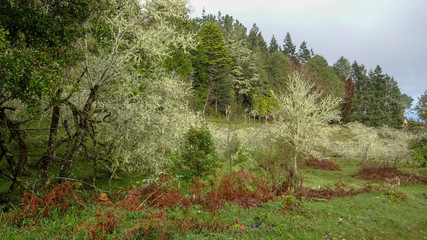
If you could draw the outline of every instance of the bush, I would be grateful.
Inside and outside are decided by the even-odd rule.
[[[413,150],[412,151],[411,153],[413,160],[419,163],[421,167],[426,167],[427,165],[427,135],[417,139],[413,139],[409,144],[409,149]]]
[[[185,141],[182,148],[182,152],[177,158],[174,162],[174,165],[172,171],[175,171],[180,178],[186,181],[190,181],[196,178],[204,178],[214,173],[218,165],[218,159],[212,136],[209,130],[205,128],[190,128],[185,136]]]

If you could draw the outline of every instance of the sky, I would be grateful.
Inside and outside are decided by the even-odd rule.
[[[228,14],[242,23],[250,30],[255,22],[259,28],[268,45],[274,33],[279,44],[283,46],[283,39],[288,31],[291,35],[293,43],[299,47],[302,41],[306,41],[309,48],[313,49],[315,53],[321,55],[327,59],[329,65],[333,65],[339,57],[344,56],[351,62],[355,60],[360,64],[364,64],[368,70],[380,65],[385,73],[395,78],[402,92],[414,98],[414,105],[427,88],[427,0],[279,0],[187,0],[193,10],[192,17],[201,16],[204,8],[207,14],[216,14],[221,11],[222,15]]]

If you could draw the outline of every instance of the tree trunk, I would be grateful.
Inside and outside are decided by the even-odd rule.
[[[60,112],[60,107],[56,105],[53,109],[51,119],[50,133],[48,143],[48,147],[46,151],[43,155],[42,157],[41,174],[42,175],[41,180],[41,184],[44,185],[46,184],[49,177],[50,167],[53,158],[53,154],[56,148],[54,143],[57,135],[59,122]]]
[[[83,144],[86,144],[87,137],[92,130],[91,124],[92,110],[92,104],[96,101],[99,88],[96,84],[91,90],[84,107],[82,111],[78,110],[76,106],[70,102],[67,103],[73,113],[74,120],[76,129],[76,133],[74,138],[68,148],[60,169],[59,181],[62,181],[70,175],[75,162],[83,149]]]
[[[18,143],[19,149],[19,157],[18,162],[14,170],[13,180],[12,184],[9,189],[7,194],[10,199],[11,195],[15,190],[17,186],[21,186],[22,189],[24,187],[23,186],[21,182],[24,170],[24,168],[28,158],[28,151],[29,153],[28,146],[24,139],[24,135],[23,131],[20,131],[18,124],[14,124],[9,121],[9,127],[13,133],[15,139]]]
[[[368,144],[365,151],[364,155],[362,159],[362,162],[361,163],[363,166],[366,165],[367,160],[367,156],[370,144]]]

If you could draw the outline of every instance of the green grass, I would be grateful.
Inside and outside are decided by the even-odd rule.
[[[119,239],[129,236],[130,231],[140,228],[132,238],[141,239],[154,239],[165,234],[171,239],[426,239],[427,213],[426,185],[401,185],[393,189],[402,191],[407,195],[407,199],[398,203],[381,193],[373,192],[346,198],[334,198],[318,202],[298,201],[293,209],[287,210],[287,197],[282,197],[254,208],[247,209],[237,205],[227,204],[217,210],[215,215],[199,206],[193,206],[186,208],[165,209],[165,216],[168,223],[164,225],[160,224],[149,231],[151,235],[143,235],[141,229],[145,229],[148,225],[141,225],[138,219],[150,219],[149,213],[155,211],[164,211],[148,208],[141,212],[133,212],[118,208],[113,210],[120,223],[111,231],[104,234],[98,234],[106,239]],[[88,229],[97,224],[97,212],[106,213],[108,208],[95,206],[90,203],[86,203],[86,209],[75,208],[65,214],[58,211],[53,213],[52,217],[42,219],[37,222],[28,220],[20,227],[6,223],[9,218],[3,213],[0,231],[0,239],[90,239]],[[346,164],[341,164],[342,171],[317,170],[309,168],[303,170],[305,187],[316,187],[333,186],[338,182],[357,188],[373,182],[357,179],[350,176],[358,171],[358,161],[352,161]],[[199,228],[182,231],[180,225],[185,220],[190,221]],[[404,171],[418,171],[424,174],[425,170],[406,167]],[[219,229],[211,227],[214,222],[223,226]],[[252,228],[254,223],[261,223],[260,227]]]
[[[165,234],[171,239],[427,239],[427,185],[407,185],[391,186],[390,191],[402,191],[407,195],[407,199],[399,202],[378,192],[373,192],[345,198],[333,198],[329,200],[314,202],[303,201],[289,202],[289,197],[282,197],[254,208],[247,209],[235,204],[226,204],[218,209],[214,214],[200,206],[191,206],[187,208],[159,209],[149,207],[139,212],[128,211],[118,207],[114,209],[95,205],[90,201],[84,202],[84,209],[75,204],[66,212],[55,211],[47,218],[26,219],[19,225],[13,221],[13,213],[0,212],[0,239],[90,239],[89,230],[102,220],[102,216],[111,211],[118,222],[108,233],[97,233],[105,239],[154,239]],[[305,187],[312,188],[334,187],[337,182],[353,188],[360,188],[368,184],[375,185],[382,185],[382,183],[358,179],[351,176],[360,169],[359,160],[353,159],[348,162],[338,159],[330,158],[339,165],[342,171],[331,171],[308,168],[302,169]],[[120,179],[115,179],[109,188],[109,173],[100,167],[96,183],[97,188],[107,192],[115,192],[118,187],[128,186],[131,182],[124,174],[118,173]],[[93,163],[82,160],[75,165],[71,178],[91,184],[93,175]],[[427,168],[415,168],[405,163],[399,163],[399,169],[405,172],[416,173],[427,178]],[[148,223],[154,212],[164,212],[164,221]],[[261,127],[262,124],[249,121],[245,124],[234,122],[233,125],[239,128],[252,127]],[[225,121],[210,119],[209,124],[227,128],[229,123]],[[85,186],[77,192],[85,195],[94,194],[92,187]],[[33,174],[27,181],[32,181],[39,176],[39,170],[34,170]],[[7,191],[8,184],[0,183],[0,192]],[[182,224],[191,224],[191,229],[183,231]],[[259,171],[253,174],[260,177],[268,173]],[[47,139],[37,139],[33,147]],[[265,158],[269,153],[259,153],[259,158]],[[252,228],[254,223],[261,223],[260,227]],[[344,141],[348,136],[336,135]],[[141,175],[133,180],[142,180]],[[143,235],[144,229],[150,234]],[[264,159],[258,159],[253,162],[259,162]],[[225,165],[221,171],[226,171]],[[19,211],[19,205],[14,205]],[[142,218],[148,222],[141,222]]]

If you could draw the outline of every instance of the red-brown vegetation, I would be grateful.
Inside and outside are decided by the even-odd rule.
[[[411,174],[402,172],[395,167],[383,166],[367,166],[369,167],[364,167],[359,170],[356,174],[352,175],[354,177],[367,180],[372,180],[388,182],[393,183],[410,183],[423,184],[427,184],[427,179],[419,176],[415,176]]]
[[[309,200],[313,200],[315,201],[321,199],[325,199],[329,200],[334,197],[349,197],[356,196],[356,195],[370,192],[374,190],[378,191],[382,191],[380,187],[373,187],[369,185],[359,189],[349,188],[347,186],[340,184],[336,184],[335,189],[329,188],[330,187],[318,189],[302,188],[300,188],[295,194],[297,199],[305,198],[305,199]]]
[[[266,181],[254,176],[248,171],[243,170],[227,176],[223,177],[218,185],[212,189],[208,196],[208,202],[205,204],[212,210],[214,210],[226,202],[234,203],[247,208],[250,207],[255,207],[263,202],[267,202],[275,198],[275,195],[271,184]]]
[[[61,212],[65,212],[73,203],[78,203],[83,204],[82,198],[74,192],[77,187],[77,184],[73,184],[69,182],[65,182],[63,183],[54,185],[50,184],[41,189],[42,196],[39,197],[33,194],[25,192],[22,199],[23,204],[22,209],[20,215],[25,218],[36,217],[36,216],[47,217],[52,210],[59,208]]]
[[[330,170],[336,170],[340,171],[341,170],[339,166],[333,162],[329,160],[325,159],[319,159],[313,156],[310,156],[310,157],[306,162],[307,165],[315,169]]]
[[[113,208],[103,211],[102,211],[98,209],[96,213],[95,214],[96,223],[92,227],[88,227],[87,230],[88,231],[91,238],[92,239],[97,240],[101,240],[106,239],[105,235],[112,232],[115,228],[119,227],[119,221],[116,215],[116,212],[114,208]]]

